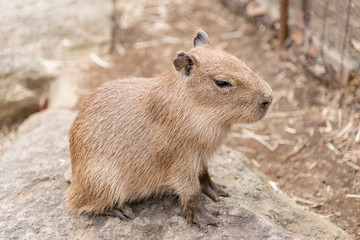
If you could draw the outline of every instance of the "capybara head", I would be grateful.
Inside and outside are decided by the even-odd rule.
[[[193,43],[194,48],[187,52],[179,52],[177,57],[174,61],[175,69],[183,75],[182,79],[186,82],[187,92],[194,100],[194,102],[203,108],[210,108],[223,124],[245,123],[249,123],[257,121],[264,117],[272,101],[272,91],[269,85],[265,81],[261,79],[243,62],[237,58],[219,49],[214,48],[210,46],[207,34],[199,29]]]

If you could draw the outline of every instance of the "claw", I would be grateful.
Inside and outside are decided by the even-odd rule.
[[[118,205],[111,210],[111,215],[112,215],[121,219],[121,220],[125,220],[134,219],[135,217],[135,215],[130,207],[126,204],[119,206]]]
[[[125,216],[129,218],[130,219],[134,219],[135,217],[135,215],[132,210],[128,205],[123,205],[121,208],[121,210]]]
[[[219,227],[223,226],[223,223],[220,221],[219,220],[216,224],[217,227]]]
[[[117,209],[113,208],[111,211],[111,214],[115,217],[117,217],[122,220],[128,220],[128,219],[122,212]]]
[[[216,202],[220,201],[219,200],[217,196],[217,193],[211,188],[207,185],[206,187],[205,185],[202,189],[203,192],[214,201]]]
[[[205,232],[206,234],[208,231],[208,230],[207,226],[203,223],[199,223],[198,225],[201,231]]]

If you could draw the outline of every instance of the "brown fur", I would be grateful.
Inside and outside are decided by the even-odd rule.
[[[225,139],[229,132],[231,125],[237,123],[248,123],[260,120],[266,113],[267,108],[261,105],[264,101],[271,102],[272,94],[271,88],[240,60],[222,51],[200,42],[197,41],[196,47],[186,53],[180,52],[174,62],[175,67],[170,68],[157,78],[130,78],[109,82],[92,93],[82,105],[70,131],[70,146],[72,173],[72,182],[66,194],[67,202],[73,211],[79,213],[84,212],[98,214],[107,213],[115,206],[119,206],[155,195],[160,195],[167,191],[172,191],[179,195],[184,206],[197,195],[200,189],[199,177],[207,168],[207,162]],[[214,83],[214,79],[230,82],[233,87],[221,88]]]

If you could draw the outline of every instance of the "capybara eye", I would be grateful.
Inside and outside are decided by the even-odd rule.
[[[232,86],[232,84],[228,82],[224,81],[222,81],[214,79],[215,84],[219,87],[221,88],[230,87]]]

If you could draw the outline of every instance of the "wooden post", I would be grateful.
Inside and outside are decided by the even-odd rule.
[[[310,23],[310,4],[309,0],[303,0],[302,5],[303,17],[305,28],[309,27]]]
[[[288,11],[289,1],[287,0],[280,0],[280,21],[279,40],[279,48],[281,49],[283,46],[288,36],[288,23],[287,25],[288,19]]]
[[[344,62],[345,52],[347,45],[347,41],[348,41],[347,37],[349,29],[349,21],[351,13],[351,6],[352,0],[348,0],[348,5],[346,15],[346,21],[345,25],[343,41],[341,55],[340,73],[339,76],[340,84],[342,85],[346,85],[347,83],[347,79],[344,75]]]

